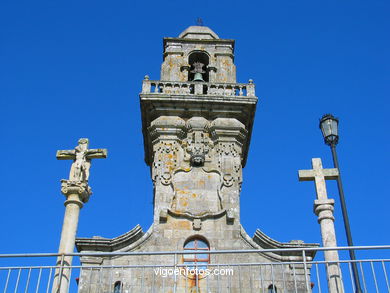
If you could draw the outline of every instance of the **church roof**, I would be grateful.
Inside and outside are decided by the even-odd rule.
[[[301,240],[292,240],[287,243],[280,242],[268,236],[264,233],[261,230],[257,229],[253,237],[253,241],[260,246],[261,249],[280,249],[280,251],[273,252],[277,255],[284,256],[302,256],[302,251],[294,251],[288,250],[284,251],[281,249],[298,248],[315,248],[320,246],[316,243],[305,243]],[[316,251],[314,250],[307,250],[306,255],[314,258]]]
[[[179,35],[179,38],[190,39],[219,39],[218,35],[209,28],[205,26],[190,26]]]
[[[128,232],[112,239],[100,237],[101,236],[95,236],[92,238],[76,238],[76,247],[79,252],[86,251],[95,251],[108,252],[117,251],[124,248],[129,246],[132,244],[138,244],[138,240],[145,236],[149,236],[150,232],[144,233],[140,225],[138,225]]]

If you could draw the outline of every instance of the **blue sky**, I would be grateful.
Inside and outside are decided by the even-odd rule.
[[[94,193],[81,212],[78,236],[117,237],[140,223],[145,232],[152,222],[152,184],[144,161],[140,111],[138,94],[145,74],[158,80],[162,56],[162,38],[177,36],[199,17],[221,37],[236,40],[235,61],[239,83],[254,79],[259,100],[241,197],[241,212],[242,224],[251,236],[257,227],[274,239],[284,242],[296,239],[320,243],[320,229],[312,209],[315,194],[313,182],[298,182],[297,169],[311,169],[311,157],[322,157],[324,167],[332,167],[330,149],[324,145],[317,121],[325,113],[332,113],[340,118],[340,140],[338,151],[355,245],[390,244],[388,209],[390,202],[388,186],[390,172],[389,105],[389,1],[149,1],[145,3],[138,1],[5,1],[0,3],[0,124],[2,140],[0,147],[2,158],[0,167],[1,189],[0,222],[3,240],[0,245],[0,253],[41,252],[56,252],[58,246],[64,211],[64,198],[60,191],[60,179],[67,178],[71,162],[55,160],[56,149],[73,149],[79,137],[89,137],[91,148],[108,148],[108,159],[92,161],[90,184]],[[329,196],[336,199],[336,226],[339,245],[346,245],[335,181],[327,183]]]

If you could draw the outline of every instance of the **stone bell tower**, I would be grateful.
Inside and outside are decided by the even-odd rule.
[[[126,233],[113,239],[97,237],[91,238],[79,238],[76,242],[79,252],[120,252],[185,251],[193,249],[216,250],[242,250],[268,248],[274,249],[313,247],[313,244],[305,244],[301,241],[282,243],[270,238],[258,229],[252,239],[240,225],[240,192],[243,179],[242,171],[247,159],[257,101],[253,80],[246,83],[237,83],[234,61],[234,40],[220,38],[206,26],[190,26],[176,38],[164,38],[160,80],[151,80],[147,75],[143,81],[140,99],[145,156],[145,161],[151,170],[151,179],[154,185],[154,211],[153,224],[145,234],[139,226]],[[123,292],[144,286],[148,292],[218,292],[204,290],[217,286],[224,292],[241,292],[242,281],[237,274],[230,279],[230,284],[220,282],[215,276],[177,277],[169,279],[159,279],[152,274],[147,276],[136,270],[114,270],[117,265],[164,265],[172,263],[172,255],[159,255],[83,257],[81,261],[83,266],[112,265],[111,273],[97,272],[95,285],[94,270],[83,270],[80,279],[80,292],[88,292],[102,286],[103,292],[115,289],[118,284]],[[271,270],[269,265],[255,274],[262,274],[262,281],[257,281],[250,286],[257,289],[280,288],[295,288],[294,292],[307,292],[307,280],[302,267],[294,268],[295,281],[292,277],[292,268],[282,262],[303,259],[296,252],[286,251],[269,253],[243,254],[211,254],[202,259],[196,256],[176,255],[173,261],[175,266],[198,263],[204,265],[253,262],[264,263],[277,262],[281,264]],[[175,290],[153,290],[164,285]],[[249,283],[245,278],[252,278],[248,271],[243,279]],[[307,251],[307,257],[312,258],[314,254]],[[197,291],[186,291],[195,287]]]
[[[142,119],[146,162],[150,167],[155,190],[154,203],[154,224],[167,222],[168,218],[173,221],[184,218],[191,222],[193,227],[198,230],[202,230],[202,224],[211,219],[223,219],[227,225],[239,225],[239,197],[242,180],[242,168],[246,162],[257,100],[254,91],[254,85],[251,81],[247,84],[236,83],[236,69],[234,63],[234,41],[221,39],[209,28],[201,26],[188,27],[178,38],[164,38],[164,61],[161,67],[161,81],[151,81],[146,75],[140,96],[141,100]]]

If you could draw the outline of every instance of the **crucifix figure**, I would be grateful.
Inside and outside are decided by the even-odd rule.
[[[89,140],[86,138],[80,138],[77,145],[74,150],[58,150],[56,156],[58,160],[74,160],[72,164],[69,177],[69,181],[80,182],[88,183],[89,175],[89,171],[91,163],[91,159],[100,158],[107,158],[107,149],[88,149]]]
[[[312,158],[312,170],[299,170],[299,181],[315,181],[315,187],[317,195],[317,199],[314,203],[314,212],[318,217],[318,221],[321,227],[321,233],[323,245],[325,247],[337,247],[336,237],[334,225],[334,218],[333,214],[334,208],[334,200],[327,197],[326,185],[325,180],[336,180],[339,175],[339,171],[335,168],[329,169],[323,169],[321,159],[319,158]],[[339,265],[339,258],[337,250],[326,250],[324,253],[327,264],[328,286],[330,293],[340,293],[344,292]]]
[[[91,163],[91,159],[98,158],[107,158],[107,149],[88,149],[89,140],[86,138],[80,138],[74,150],[58,150],[56,156],[58,160],[73,160],[69,176],[69,180],[61,180],[61,192],[66,196],[65,207],[65,213],[60,242],[59,251],[60,255],[57,260],[55,274],[53,282],[52,293],[69,293],[70,278],[72,259],[71,255],[74,251],[74,247],[79,217],[80,210],[87,201],[92,193],[90,186],[88,185],[89,171]]]

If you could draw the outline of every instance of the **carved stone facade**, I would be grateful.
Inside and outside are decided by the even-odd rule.
[[[186,121],[178,116],[162,116],[152,121],[148,131],[153,148],[152,178],[155,189],[155,217],[154,221],[155,225],[167,220],[168,214],[178,217],[182,217],[192,220],[198,219],[202,220],[219,217],[226,215],[229,221],[234,221],[235,218],[239,219],[239,196],[242,179],[242,147],[247,135],[244,125],[234,118],[217,118],[210,122],[202,117],[192,117]]]
[[[161,81],[152,81],[145,77],[140,97],[146,162],[151,168],[151,175],[154,186],[154,222],[145,234],[139,226],[129,232],[114,239],[99,238],[79,238],[76,242],[79,252],[94,252],[132,251],[141,252],[164,251],[182,251],[190,239],[202,239],[210,250],[240,250],[270,248],[298,248],[317,246],[299,241],[280,243],[268,237],[258,230],[253,238],[249,237],[240,224],[240,193],[243,180],[242,170],[246,163],[257,101],[252,80],[247,84],[236,84],[236,69],[234,63],[234,41],[221,39],[207,27],[195,26],[187,29],[177,38],[164,38],[164,61],[161,68]],[[152,271],[119,268],[105,272],[93,269],[95,265],[114,266],[185,264],[184,256],[179,255],[173,259],[171,255],[126,255],[118,257],[82,257],[82,265],[89,268],[82,271],[79,286],[80,292],[97,292],[98,285],[105,292],[112,292],[116,282],[121,282],[122,292],[153,292],[182,292],[197,292],[190,289],[197,285],[198,292],[217,292],[214,288],[217,283],[217,276],[195,279],[188,277],[182,277],[167,279],[157,278]],[[252,268],[244,267],[232,277],[230,284],[224,283],[218,292],[240,292],[241,284],[249,284],[249,278],[253,278],[252,287],[258,291],[275,285],[279,292],[294,292],[294,277],[299,292],[306,292],[305,278],[302,266],[283,265],[284,261],[301,261],[303,257],[295,252],[286,252],[242,254],[210,254],[209,264],[250,263],[281,263],[274,268],[270,266]],[[306,252],[309,259],[315,256],[310,252]]]

